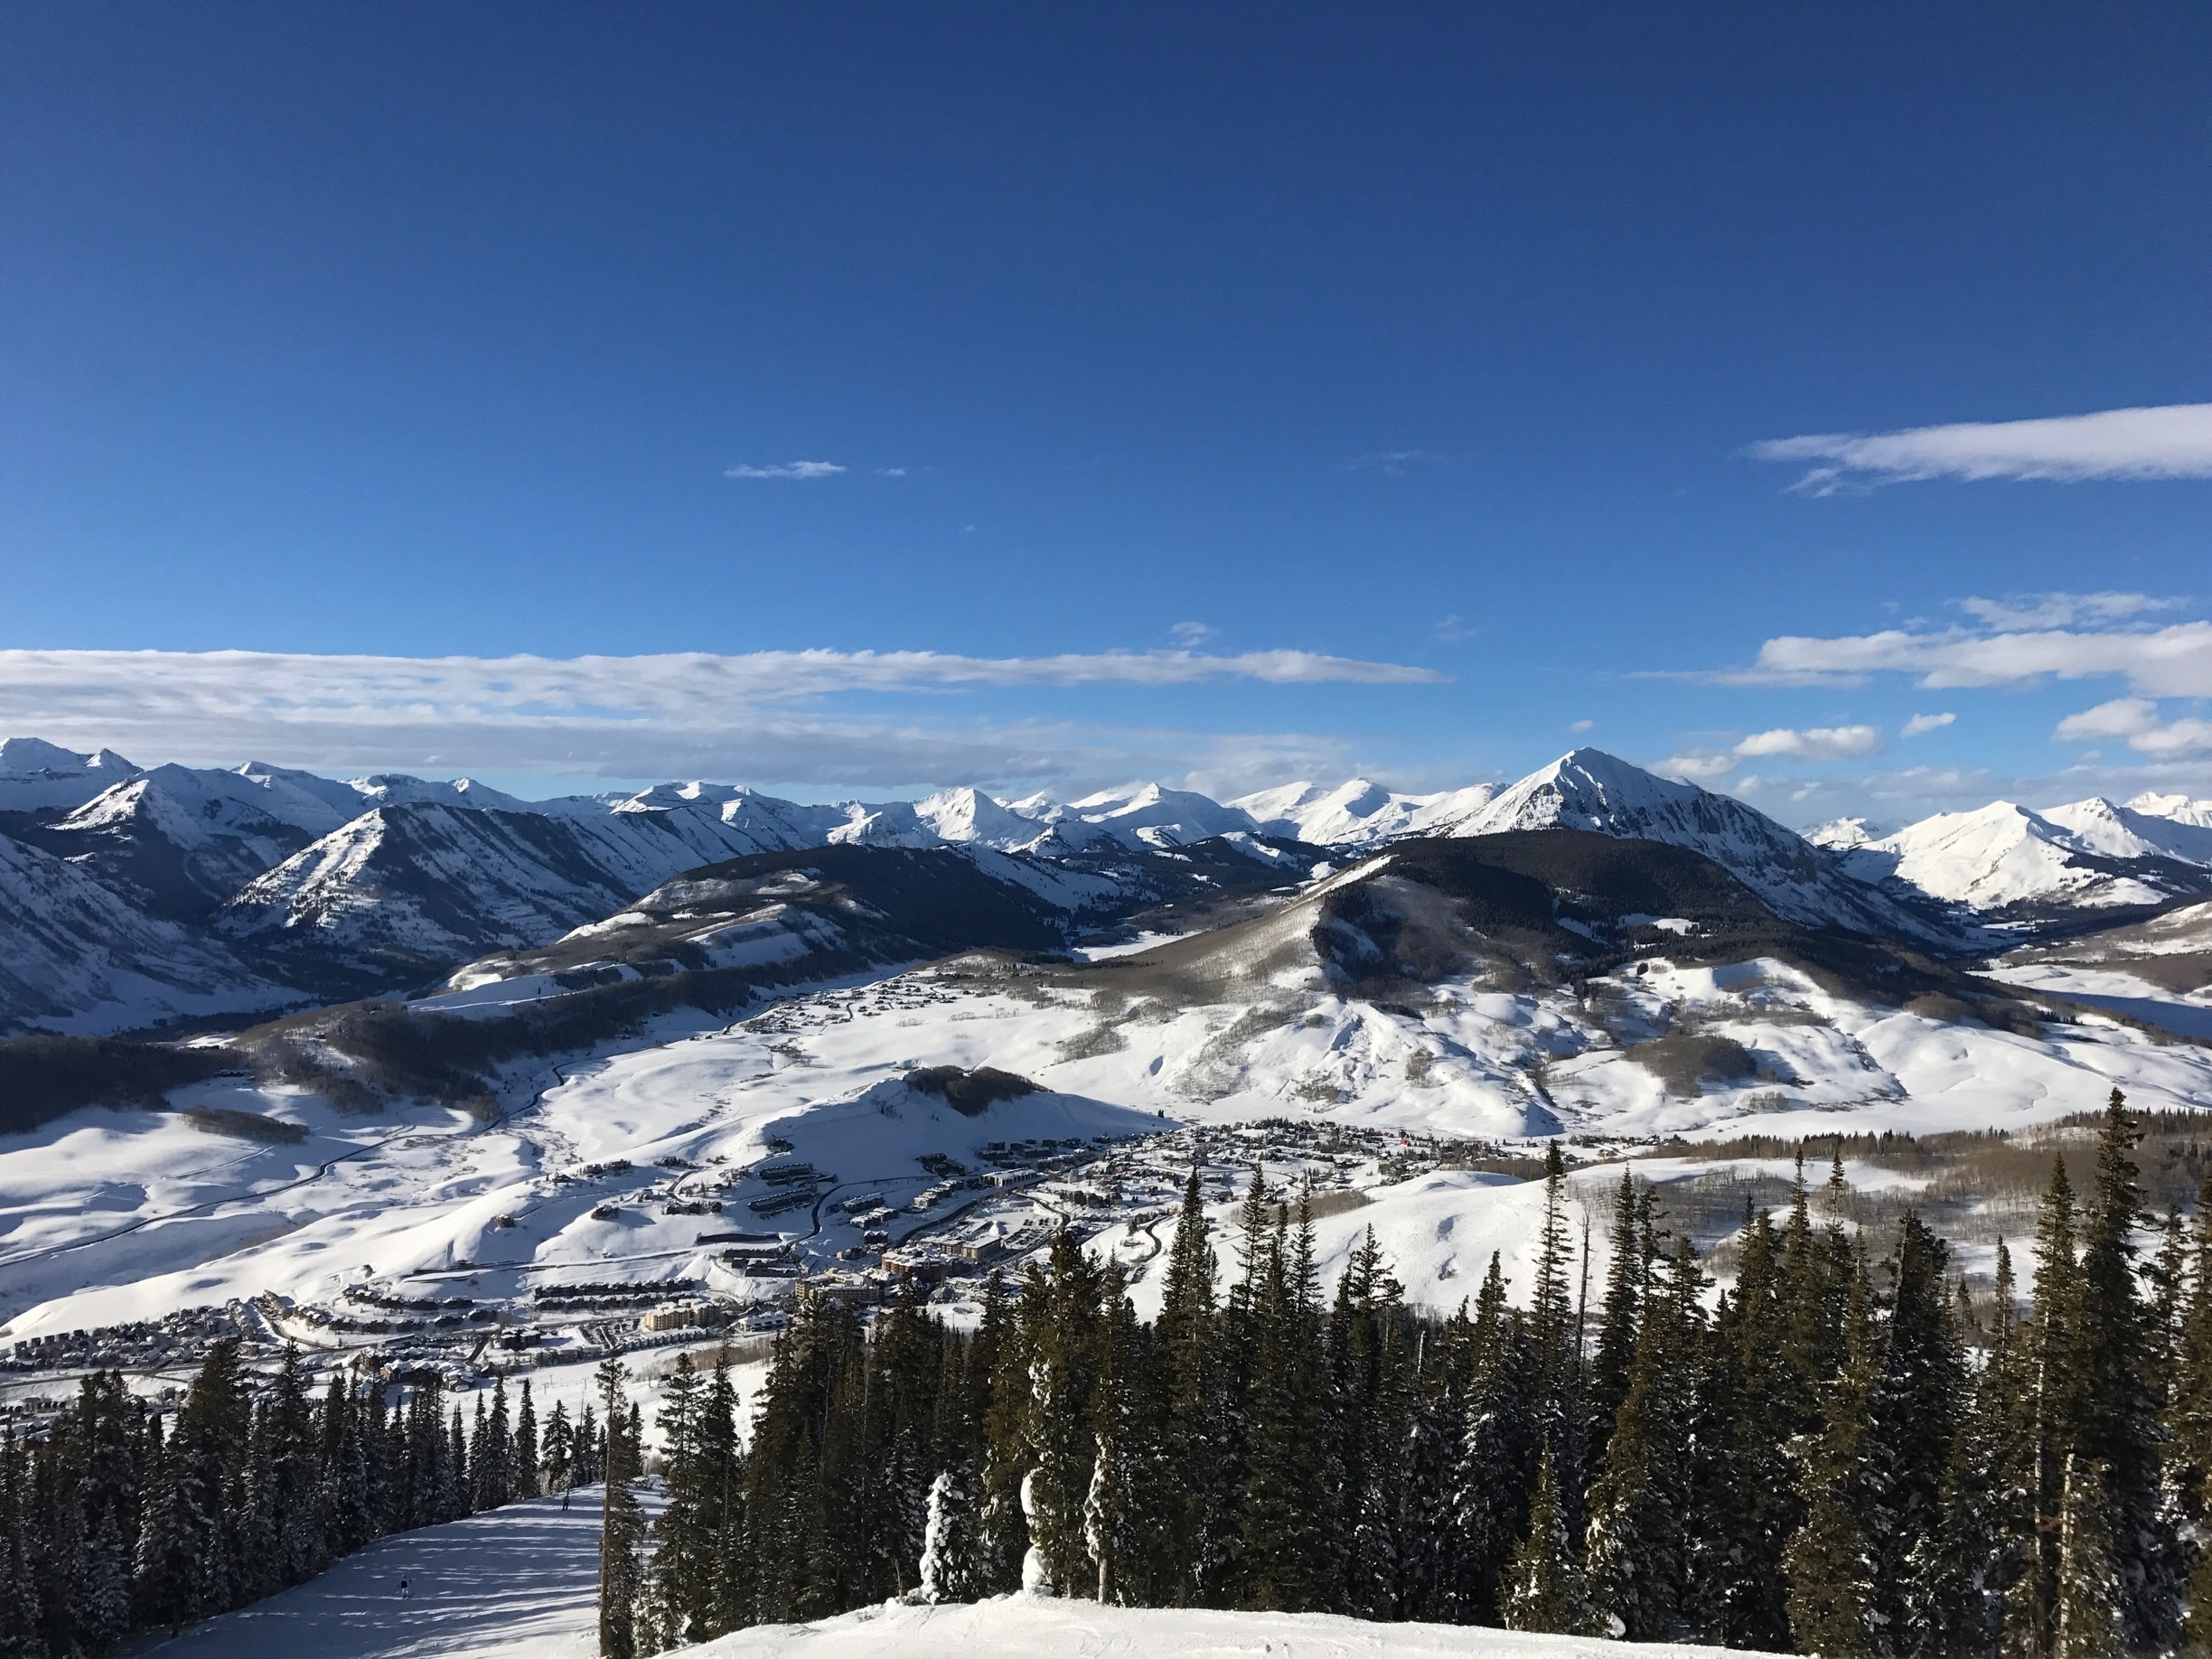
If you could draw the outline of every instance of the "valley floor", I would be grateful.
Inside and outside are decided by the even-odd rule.
[[[1607,1141],[1583,1156],[1644,1152],[1638,1173],[1663,1184],[1695,1184],[1713,1166],[1650,1156],[1665,1137],[2025,1128],[2099,1106],[2116,1083],[2140,1110],[2192,1108],[2212,1099],[2212,1049],[2090,1016],[2026,1036],[1851,1001],[1771,961],[1689,970],[1654,961],[1589,990],[1505,995],[1462,979],[1437,986],[1425,1008],[1384,1007],[1301,983],[1219,1003],[1109,998],[924,970],[799,995],[728,1027],[670,1021],[598,1057],[517,1072],[508,1117],[489,1127],[436,1107],[347,1116],[311,1094],[228,1075],[175,1092],[175,1102],[288,1124],[297,1141],[204,1134],[178,1114],[89,1109],[0,1143],[0,1344],[89,1334],[35,1368],[0,1378],[0,1401],[63,1392],[87,1364],[122,1364],[146,1392],[183,1383],[209,1336],[237,1331],[264,1357],[295,1340],[319,1371],[374,1352],[391,1365],[436,1364],[463,1387],[542,1354],[539,1394],[581,1393],[608,1333],[631,1342],[651,1300],[704,1295],[772,1310],[791,1279],[754,1276],[729,1244],[783,1251],[789,1270],[842,1268],[869,1240],[980,1250],[1011,1271],[1064,1215],[1129,1270],[1140,1315],[1153,1310],[1162,1237],[1194,1155],[1202,1152],[1221,1257],[1253,1163],[1278,1183],[1317,1169],[1330,1197],[1319,1228],[1325,1283],[1371,1224],[1412,1301],[1448,1310],[1472,1291],[1494,1250],[1515,1286],[1526,1285],[1537,1190],[1502,1175],[1411,1165],[1429,1136],[1471,1138],[1507,1150],[1561,1130]],[[1728,1039],[1757,1073],[1688,1089],[1664,1084],[1637,1045],[1670,1028]],[[921,1065],[998,1066],[1036,1080],[1040,1092],[966,1114],[901,1081]],[[1583,1168],[1577,1194],[1600,1238],[1616,1169]],[[753,1174],[778,1158],[816,1173],[788,1189]],[[586,1307],[547,1293],[609,1284],[626,1294]],[[950,1190],[933,1169],[953,1167],[1005,1187]],[[1853,1165],[1852,1183],[1895,1179]],[[764,1330],[738,1354],[757,1362]]]

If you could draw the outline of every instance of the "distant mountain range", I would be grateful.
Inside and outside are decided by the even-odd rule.
[[[1871,836],[1861,820],[1842,820],[1812,831],[1808,839],[1839,855],[1847,874],[1884,889],[1927,895],[1989,919],[2030,923],[2086,912],[2160,907],[2181,898],[2212,894],[2212,802],[2146,793],[2122,806],[2098,797],[2037,811],[2002,800],[1973,811],[1935,815],[1885,837]]]
[[[797,804],[736,785],[670,783],[638,793],[525,801],[475,783],[382,775],[342,781],[252,762],[232,769],[138,766],[107,749],[87,755],[35,740],[0,743],[0,1030],[100,1031],[435,986],[460,965],[492,956],[575,963],[592,952],[552,948],[579,930],[628,929],[624,949],[651,955],[692,927],[680,880],[708,867],[830,847],[949,853],[1064,940],[1146,910],[1302,882],[1316,867],[1416,838],[1464,839],[1560,828],[1664,843],[1710,858],[1793,926],[1862,934],[1941,951],[1986,948],[2013,930],[2096,912],[2130,921],[2212,891],[2212,804],[2170,795],[2029,811],[2009,803],[1931,819],[1884,838],[1846,821],[1803,837],[1739,801],[1581,748],[1511,785],[1404,795],[1357,778],[1332,789],[1298,783],[1225,801],[1146,783],[1064,801],[951,790],[914,801]],[[817,947],[842,900],[818,884],[774,951]],[[951,934],[877,915],[863,954],[879,958],[899,940],[934,949]],[[767,945],[741,944],[717,911],[698,923],[742,955]],[[756,871],[736,875],[752,916]]]

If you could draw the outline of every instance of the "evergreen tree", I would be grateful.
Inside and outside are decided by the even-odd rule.
[[[1639,1319],[1649,1267],[1642,1250],[1648,1188],[1640,1189],[1632,1169],[1625,1167],[1617,1193],[1608,1240],[1608,1262],[1601,1308],[1599,1334],[1590,1366],[1589,1449],[1593,1467],[1599,1466],[1619,1411],[1629,1392],[1639,1337]]]
[[[2105,1473],[2072,1453],[2066,1459],[2060,1516],[2054,1659],[2116,1659],[2128,1652],[2126,1594],[2115,1560],[2109,1481]]]
[[[638,1653],[637,1611],[642,1570],[641,1553],[644,1531],[642,1515],[630,1484],[634,1473],[629,1437],[624,1433],[627,1373],[619,1356],[611,1354],[598,1367],[595,1380],[607,1429],[598,1598],[598,1650],[602,1659],[635,1659]]]
[[[2097,1148],[2095,1183],[2083,1221],[2076,1369],[2078,1382],[2069,1448],[2082,1462],[2100,1467],[2109,1517],[2111,1561],[2122,1588],[2119,1618],[2127,1648],[2149,1651],[2168,1647],[2179,1633],[2180,1588],[2173,1564],[2176,1551],[2161,1502],[2160,1406],[2154,1370],[2160,1344],[2138,1282],[2133,1236],[2145,1214],[2132,1153],[2141,1135],[2119,1089],[2111,1093]]]
[[[2014,1286],[2009,1252],[2001,1240],[1997,1248],[1996,1282],[1984,1363],[1960,1407],[1935,1532],[1917,1546],[1907,1570],[1900,1652],[1922,1659],[1992,1659],[2001,1649],[2006,1599],[2025,1566],[2030,1514],[2016,1425],[2029,1389],[2013,1310]]]
[[[1587,1558],[1590,1604],[1598,1629],[1638,1642],[1682,1640],[1695,1630],[1689,1545],[1693,1504],[1693,1437],[1701,1326],[1694,1272],[1679,1273],[1668,1295],[1646,1297],[1627,1383],[1591,1493]]]
[[[1107,1308],[1090,1416],[1095,1438],[1092,1478],[1084,1504],[1084,1542],[1096,1573],[1095,1597],[1101,1602],[1127,1604],[1150,1588],[1141,1505],[1150,1495],[1152,1460],[1149,1429],[1141,1401],[1141,1360],[1135,1314],[1116,1279],[1106,1287]]]
[[[1506,1624],[1518,1630],[1571,1635],[1588,1633],[1591,1621],[1581,1570],[1571,1545],[1551,1447],[1546,1446],[1542,1454],[1531,1514],[1530,1531],[1513,1558],[1505,1602]]]
[[[1744,1229],[1736,1287],[1717,1307],[1694,1392],[1694,1497],[1692,1521],[1695,1620],[1707,1640],[1750,1646],[1785,1646],[1790,1634],[1783,1556],[1804,1520],[1796,1440],[1803,1432],[1801,1382],[1790,1364],[1786,1242],[1762,1211]],[[1677,1243],[1677,1271],[1695,1276],[1686,1240]],[[1694,1300],[1703,1288],[1694,1280],[1675,1295],[1680,1306]]]
[[[530,1378],[525,1377],[522,1382],[511,1464],[514,1478],[513,1497],[527,1498],[539,1496],[539,1437]]]
[[[1176,1580],[1166,1598],[1172,1606],[1211,1600],[1222,1596],[1230,1568],[1230,1540],[1224,1476],[1228,1412],[1221,1364],[1221,1338],[1216,1303],[1217,1259],[1210,1247],[1198,1167],[1193,1163],[1169,1249],[1161,1312],[1156,1327],[1166,1420],[1163,1456],[1170,1477],[1162,1495],[1161,1530],[1173,1546],[1161,1551],[1164,1573]]]
[[[1320,1607],[1326,1581],[1322,1560],[1324,1484],[1317,1477],[1319,1353],[1309,1212],[1302,1198],[1300,1225],[1295,1242],[1289,1232],[1287,1212],[1279,1207],[1271,1241],[1255,1263],[1261,1280],[1246,1291],[1257,1340],[1245,1398],[1247,1451],[1238,1552],[1243,1606],[1293,1612]]]
[[[650,1528],[655,1542],[650,1575],[670,1645],[699,1640],[714,1622],[718,1559],[715,1530],[715,1474],[703,1453],[705,1433],[703,1389],[688,1354],[679,1354],[658,1415],[665,1468],[663,1508]]]
[[[575,1437],[567,1418],[565,1402],[557,1400],[547,1421],[540,1455],[541,1479],[544,1489],[548,1492],[570,1490],[576,1483],[573,1473],[572,1456]]]
[[[1501,1584],[1513,1553],[1527,1532],[1529,1507],[1542,1445],[1534,1397],[1537,1388],[1534,1359],[1521,1315],[1510,1307],[1495,1251],[1478,1295],[1469,1339],[1463,1434],[1452,1473],[1450,1505],[1456,1557],[1450,1601],[1457,1617],[1466,1623],[1497,1624],[1502,1618]]]
[[[1051,1245],[1049,1271],[1032,1271],[1024,1288],[1022,1321],[1031,1364],[1027,1439],[1033,1460],[1022,1486],[1032,1560],[1025,1564],[1025,1586],[1064,1595],[1087,1594],[1092,1575],[1083,1522],[1097,1445],[1089,1410],[1097,1384],[1101,1280],[1064,1226]]]
[[[1879,1626],[1869,1523],[1880,1494],[1870,1489],[1879,1448],[1869,1446],[1871,1409],[1880,1363],[1872,1291],[1861,1246],[1855,1253],[1846,1307],[1844,1367],[1823,1402],[1822,1434],[1810,1459],[1805,1522],[1786,1551],[1788,1612],[1799,1651],[1847,1659],[1884,1652],[1885,1632]]]
[[[2026,1358],[2030,1403],[2018,1426],[2031,1520],[2032,1556],[2007,1598],[2006,1642],[2009,1648],[2040,1655],[2054,1651],[2060,1571],[2059,1544],[2066,1467],[2083,1411],[2077,1347],[2084,1289],[2076,1247],[2076,1216],[2072,1186],[2062,1157],[2056,1159],[2039,1219],[2036,1249],[2038,1265]]]
[[[1027,1335],[1002,1279],[994,1274],[986,1286],[983,1315],[977,1339],[977,1364],[984,1397],[981,1407],[983,1453],[980,1507],[982,1538],[980,1570],[993,1595],[1019,1589],[1030,1543],[1022,1491],[1033,1462],[1029,1429],[1032,1412],[1032,1385]]]
[[[933,1604],[974,1601],[989,1591],[983,1567],[978,1497],[963,1471],[947,1468],[934,1477],[929,1493],[924,1547],[919,1572],[922,1598]]]

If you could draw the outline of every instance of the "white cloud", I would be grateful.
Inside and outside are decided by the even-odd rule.
[[[2071,742],[2093,742],[2123,737],[2132,750],[2152,755],[2178,755],[2212,749],[2212,721],[2189,717],[2161,721],[2157,703],[2146,698],[2122,698],[2106,702],[2062,719],[2053,733],[2057,740]]]
[[[1168,632],[1179,648],[1189,651],[1195,648],[1215,634],[1217,631],[1210,624],[1194,621],[1174,623]]]
[[[845,466],[826,461],[799,460],[788,463],[762,464],[737,464],[725,469],[725,477],[741,480],[813,480],[842,474],[848,470]]]
[[[1584,718],[1570,723],[1566,729],[1572,734],[1580,734],[1589,732],[1594,726],[1594,720]]]
[[[1706,750],[1691,750],[1679,753],[1655,764],[1652,769],[1660,775],[1692,783],[1705,783],[1725,776],[1737,764],[1737,757],[1730,752]]]
[[[212,763],[252,758],[310,767],[405,767],[765,779],[827,783],[952,783],[1021,777],[1112,776],[1190,765],[1205,755],[1232,769],[1280,744],[1319,759],[1336,752],[1329,740],[1300,736],[1220,738],[1169,730],[1116,730],[1028,721],[995,723],[824,709],[820,700],[841,693],[893,694],[1083,684],[1169,687],[1235,678],[1271,684],[1428,684],[1444,678],[1425,669],[1283,651],[1214,657],[1182,651],[992,659],[930,652],[807,651],[580,658],[426,659],[248,652],[0,651],[0,730],[40,734],[83,750],[108,744],[136,758]]]
[[[2049,593],[2011,596],[2001,601],[1972,596],[1959,602],[1960,608],[1980,620],[1993,633],[2015,633],[2071,627],[2076,623],[2116,623],[2149,612],[2170,609],[2179,603],[2178,599],[2158,597],[2136,592],[2102,591],[2089,594]]]
[[[1434,636],[1440,641],[1448,642],[1456,642],[1467,637],[1468,632],[1458,613],[1448,614],[1436,623],[1433,630]]]
[[[2093,741],[2104,738],[2131,736],[2151,730],[2157,725],[2157,707],[2151,699],[2125,698],[2108,701],[2062,719],[2053,735],[2064,741]]]
[[[1886,433],[1810,435],[1757,443],[1748,452],[1757,459],[1789,463],[1817,463],[1792,488],[1822,496],[1852,486],[1930,479],[2083,481],[2099,479],[2134,480],[2212,477],[2212,403],[2117,409],[2063,417],[1938,425]]]
[[[1448,463],[1448,457],[1435,452],[1415,448],[1364,454],[1343,464],[1347,470],[1377,472],[1388,476],[1402,476],[1414,467],[1440,465]]]
[[[1958,628],[1932,632],[1898,630],[1832,638],[1783,636],[1766,641],[1749,670],[1697,676],[1711,682],[1739,685],[1851,684],[1876,673],[1910,674],[1923,689],[2029,685],[2048,675],[2068,680],[2110,675],[2125,678],[2133,692],[2154,697],[2212,697],[2212,623],[2189,622],[2155,629],[2066,630],[1995,633]]]
[[[1902,728],[1902,736],[1909,739],[1944,728],[1954,723],[1956,717],[1954,713],[1946,711],[1934,714],[1916,714],[1908,718]]]
[[[1772,756],[1779,755],[1822,761],[1864,756],[1880,751],[1883,737],[1879,728],[1866,724],[1843,726],[1799,729],[1776,728],[1746,736],[1731,751],[1737,757]]]
[[[903,466],[876,469],[876,475],[887,478],[904,478],[909,474],[909,468]]]

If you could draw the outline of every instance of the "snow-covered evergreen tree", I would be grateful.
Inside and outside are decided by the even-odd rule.
[[[1504,1598],[1505,1623],[1515,1630],[1570,1635],[1589,1633],[1592,1622],[1584,1578],[1569,1530],[1552,1454],[1548,1445],[1542,1454],[1531,1514],[1530,1529],[1511,1563]]]

